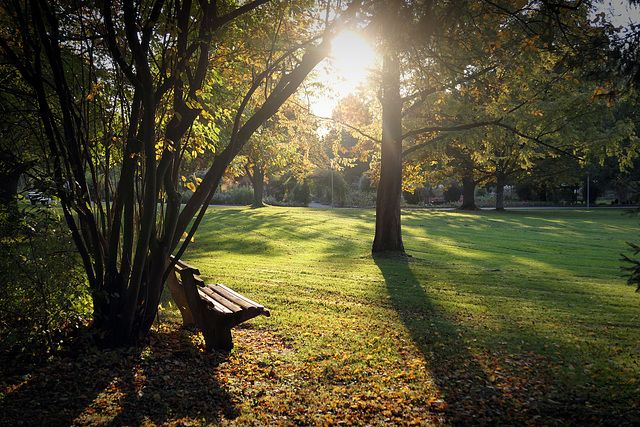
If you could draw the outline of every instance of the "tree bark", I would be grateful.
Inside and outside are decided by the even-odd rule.
[[[400,71],[397,53],[390,51],[385,54],[383,59],[382,104],[382,127],[383,131],[381,153],[381,160],[380,181],[378,187],[376,205],[376,225],[372,253],[397,252],[404,252],[401,230],[401,214],[402,160],[402,100],[400,94]]]
[[[462,178],[463,188],[463,202],[459,209],[462,210],[477,210],[477,206],[475,204],[475,187],[476,183],[472,176],[467,175]]]
[[[264,200],[264,169],[260,163],[255,162],[252,173],[248,176],[250,176],[253,187],[254,200],[252,206],[253,208],[257,208],[264,207],[263,198]]]

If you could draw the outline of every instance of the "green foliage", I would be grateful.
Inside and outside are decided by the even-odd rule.
[[[303,206],[307,207],[312,200],[311,194],[308,182],[304,180],[304,182],[298,184],[294,189],[292,195],[292,200],[298,202]]]
[[[621,255],[621,260],[624,264],[621,268],[627,278],[627,283],[630,285],[636,286],[636,291],[640,293],[640,259],[638,256],[640,253],[640,245],[632,242],[627,242],[628,250],[631,254],[629,256],[623,253]],[[632,194],[631,198],[636,204],[640,199],[640,186],[631,184],[629,183],[627,186]],[[636,209],[628,213],[635,218],[640,214],[640,209]]]
[[[431,188],[419,187],[412,192],[406,191],[403,192],[403,197],[406,203],[413,205],[424,205],[429,197],[433,197],[433,191]]]
[[[349,207],[373,207],[376,205],[376,201],[377,195],[375,191],[370,190],[368,191],[350,191],[347,195],[345,201],[344,206]]]
[[[333,189],[333,202],[335,206],[343,206],[345,203],[349,187],[342,172],[329,169],[317,169],[312,175],[311,177],[314,199],[323,203],[330,205],[332,201],[332,187]]]
[[[621,254],[621,259],[626,265],[622,267],[622,271],[626,272],[625,276],[627,277],[627,283],[637,287],[636,291],[640,292],[640,259],[637,258],[638,254],[640,254],[640,246],[631,242],[627,242],[627,245],[629,245],[629,251],[633,253],[633,257],[630,257],[624,254]]]
[[[270,177],[267,189],[268,195],[266,199],[267,204],[275,206],[290,206],[307,207],[312,200],[311,191],[307,180],[303,180],[289,173],[283,173]]]
[[[50,352],[55,352],[59,344],[56,340],[56,336],[65,325],[81,323],[91,312],[87,284],[79,257],[73,244],[70,233],[54,210],[26,208],[18,220],[10,220],[6,213],[0,213],[0,235],[5,236],[0,243],[0,349],[7,350],[37,351],[43,347]]]

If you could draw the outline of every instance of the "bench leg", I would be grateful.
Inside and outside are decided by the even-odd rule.
[[[188,326],[196,323],[194,316],[188,302],[183,285],[176,275],[175,270],[172,270],[167,279],[167,285],[174,301],[177,305],[181,313],[183,320],[183,326]]]
[[[214,350],[229,351],[233,349],[233,343],[231,329],[225,325],[215,324],[219,322],[206,322],[208,324],[200,326],[202,332],[205,340],[207,350],[210,351]]]

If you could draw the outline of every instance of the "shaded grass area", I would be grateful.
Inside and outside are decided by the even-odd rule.
[[[271,207],[262,209],[211,207],[184,260],[198,267],[207,282],[221,282],[270,308],[273,317],[257,318],[234,331],[235,349],[228,355],[204,354],[201,335],[179,328],[177,309],[166,299],[150,345],[133,353],[113,355],[89,354],[79,360],[60,358],[38,367],[5,371],[0,405],[20,409],[20,402],[38,401],[58,373],[77,369],[88,376],[70,378],[81,384],[63,424],[264,425],[421,425],[444,424],[550,425],[565,424],[636,425],[640,423],[639,298],[620,276],[618,260],[627,240],[636,238],[637,222],[616,210],[485,211],[472,213],[414,210],[403,211],[404,244],[411,257],[371,258],[370,251],[374,226],[374,211],[355,209],[333,210]],[[67,401],[55,394],[37,407],[49,410]],[[14,414],[4,418],[8,423],[25,418]],[[97,366],[109,369],[105,377],[96,372]],[[43,423],[22,421],[26,426]]]

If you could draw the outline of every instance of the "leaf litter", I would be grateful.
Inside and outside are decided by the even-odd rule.
[[[568,390],[564,372],[572,370],[561,362],[562,356],[552,357],[524,351],[518,354],[486,349],[476,351],[466,342],[443,333],[435,339],[416,344],[398,338],[397,357],[371,357],[366,348],[326,348],[322,353],[308,354],[273,331],[255,328],[249,323],[234,330],[235,349],[229,353],[205,352],[202,335],[193,330],[182,329],[177,323],[168,322],[156,326],[148,345],[131,350],[101,352],[81,344],[45,361],[27,358],[12,359],[6,354],[1,355],[2,371],[0,396],[1,426],[92,425],[188,426],[193,425],[465,425],[488,424],[548,425],[580,422],[604,425],[633,425],[640,420],[638,409],[627,392],[616,395],[615,390],[587,389]],[[579,374],[605,375],[585,367]],[[630,377],[626,384],[637,391],[637,383]],[[311,336],[322,331],[307,331]]]

